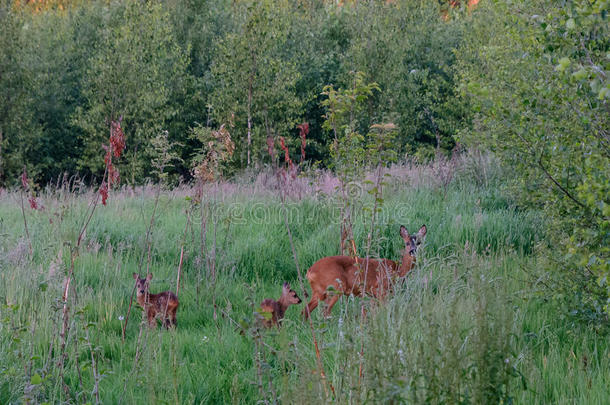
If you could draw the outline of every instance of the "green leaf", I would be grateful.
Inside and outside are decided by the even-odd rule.
[[[569,30],[573,30],[576,26],[575,20],[572,18],[571,18],[567,20],[566,24],[566,28]]]
[[[34,385],[38,385],[42,383],[42,377],[37,373],[35,373],[31,378],[31,384]]]
[[[272,313],[268,311],[266,311],[261,308],[259,310],[259,315],[265,319],[266,320],[271,320],[272,316]]]
[[[586,69],[582,68],[581,69],[571,75],[577,80],[581,80],[585,79],[588,75]]]
[[[562,57],[559,61],[559,62],[555,69],[560,72],[562,72],[564,71],[570,66],[571,62],[569,58],[567,57]]]

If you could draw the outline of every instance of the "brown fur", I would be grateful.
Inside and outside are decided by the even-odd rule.
[[[149,283],[152,278],[151,272],[146,278],[140,278],[138,274],[133,273],[133,276],[136,281],[137,297],[137,302],[146,312],[148,323],[150,327],[156,327],[156,318],[160,319],[163,324],[166,328],[177,326],[176,314],[179,304],[177,296],[172,291],[166,291],[156,294],[149,294]]]
[[[359,296],[366,294],[378,298],[383,298],[390,291],[395,280],[406,275],[415,265],[415,254],[417,247],[426,234],[426,228],[424,224],[416,235],[410,236],[405,227],[401,226],[400,234],[405,243],[405,250],[400,263],[387,259],[368,259],[368,269],[366,259],[346,256],[337,256],[325,257],[319,260],[311,266],[306,275],[312,290],[312,298],[303,311],[303,315],[307,318],[311,312],[317,307],[320,301],[324,301],[327,305],[324,316],[329,316],[332,308],[342,295],[350,295]],[[329,294],[328,288],[332,286],[337,293]]]
[[[281,321],[284,317],[286,310],[290,305],[299,304],[302,302],[294,290],[291,289],[289,283],[284,283],[281,296],[277,301],[272,299],[266,299],[262,301],[260,307],[262,312],[270,313],[272,318],[263,320],[263,325],[266,327],[279,326]]]

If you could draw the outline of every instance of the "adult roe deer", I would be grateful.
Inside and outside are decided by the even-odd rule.
[[[369,259],[367,269],[367,259],[347,256],[337,256],[325,257],[319,260],[310,267],[306,275],[312,290],[312,298],[303,311],[303,315],[306,319],[318,305],[320,300],[324,300],[327,305],[324,316],[329,316],[332,308],[342,294],[358,296],[365,294],[381,299],[390,290],[394,280],[400,277],[404,277],[415,265],[415,253],[426,235],[427,229],[424,224],[415,235],[410,235],[404,226],[400,226],[400,235],[405,243],[405,250],[400,263],[387,259]],[[331,286],[338,292],[331,294],[326,290]]]
[[[156,318],[160,319],[165,327],[169,328],[170,326],[177,327],[176,313],[179,305],[178,297],[171,291],[166,291],[156,294],[149,293],[149,285],[153,273],[149,273],[145,278],[140,278],[137,273],[133,273],[133,277],[136,281],[137,295],[137,303],[146,311],[149,327],[156,327]]]
[[[290,305],[299,304],[302,302],[294,290],[291,289],[289,283],[284,283],[281,296],[277,301],[272,299],[266,299],[261,302],[261,312],[270,313],[271,315],[270,319],[265,318],[263,322],[264,327],[279,326],[279,321],[282,320],[287,309]]]

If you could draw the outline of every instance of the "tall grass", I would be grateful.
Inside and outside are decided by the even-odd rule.
[[[93,353],[99,376],[99,395],[102,403],[255,403],[260,397],[257,381],[261,372],[283,403],[313,403],[327,400],[321,384],[309,330],[299,316],[300,308],[289,308],[282,330],[263,331],[260,346],[245,330],[256,325],[252,304],[277,295],[284,280],[295,283],[296,273],[283,219],[286,213],[274,192],[248,192],[240,184],[218,186],[219,193],[211,212],[219,216],[216,299],[221,316],[214,322],[211,296],[207,292],[208,278],[197,301],[197,277],[200,264],[198,227],[187,233],[177,330],[145,329],[141,344],[142,356],[135,362],[139,323],[129,322],[124,344],[120,336],[133,285],[133,277],[146,250],[146,230],[154,202],[147,188],[116,194],[94,215],[75,263],[76,304],[67,349],[65,376],[70,395],[62,387],[52,363],[61,315],[61,291],[71,255],[64,241],[74,239],[87,206],[87,194],[49,192],[41,198],[44,210],[27,212],[34,255],[29,259],[17,193],[0,193],[0,403],[30,402],[94,402]],[[415,269],[385,303],[370,301],[364,329],[359,327],[359,299],[343,298],[333,310],[333,318],[324,320],[319,309],[312,315],[321,346],[324,367],[335,390],[332,400],[342,403],[384,402],[435,403],[605,403],[610,382],[610,354],[607,337],[592,329],[568,322],[560,308],[545,298],[544,275],[550,268],[539,251],[553,248],[544,245],[544,219],[536,212],[519,210],[511,206],[493,183],[458,177],[444,190],[431,180],[415,182],[411,177],[394,175],[384,203],[372,256],[398,258],[401,245],[397,227],[402,223],[411,231],[425,223],[429,231]],[[332,194],[319,191],[285,203],[299,263],[305,269],[321,257],[339,252],[339,212]],[[158,208],[159,216],[151,233],[151,293],[175,289],[175,277],[185,228],[188,190],[176,190],[162,194]],[[368,221],[363,217],[353,221],[357,247],[364,250]],[[360,377],[361,341],[365,342]],[[362,204],[370,203],[363,192]]]

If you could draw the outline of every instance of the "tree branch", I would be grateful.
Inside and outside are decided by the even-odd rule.
[[[545,167],[542,162],[542,158],[541,156],[538,160],[538,165],[543,172],[565,195],[582,208],[587,209],[587,207],[575,197],[565,188],[552,176],[551,175]]]

